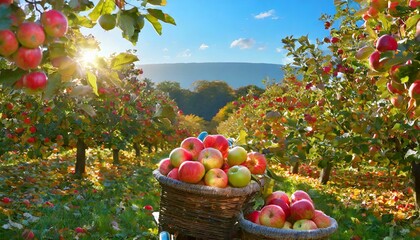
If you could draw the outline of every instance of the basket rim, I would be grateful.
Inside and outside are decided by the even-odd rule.
[[[157,181],[162,185],[173,188],[179,190],[203,195],[216,196],[236,197],[239,196],[250,195],[256,192],[260,191],[262,183],[259,183],[254,180],[251,180],[251,183],[246,186],[247,187],[237,188],[229,186],[225,188],[220,188],[207,186],[203,185],[193,184],[187,183],[167,177],[163,175],[157,169],[152,172]]]
[[[282,239],[285,237],[292,239],[315,239],[325,237],[330,235],[336,231],[338,227],[338,223],[334,218],[330,217],[331,221],[331,226],[325,228],[313,229],[315,230],[298,231],[291,229],[282,229],[274,228],[256,224],[244,218],[242,211],[238,217],[239,227],[244,231],[252,234],[261,235],[271,238],[276,239]]]

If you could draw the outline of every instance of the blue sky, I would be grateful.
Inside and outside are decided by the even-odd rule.
[[[283,64],[288,61],[282,48],[281,39],[289,35],[297,36],[308,35],[311,40],[328,36],[328,32],[319,18],[324,13],[332,15],[335,10],[332,0],[219,0],[168,0],[166,6],[161,9],[172,16],[178,25],[163,24],[163,35],[158,35],[147,21],[140,35],[138,44],[134,46],[126,40],[121,38],[121,33],[119,29],[106,32],[98,26],[88,30],[96,36],[101,43],[102,55],[108,55],[113,52],[121,52],[127,49],[136,49],[140,59],[140,64],[161,63],[212,62],[243,62]]]

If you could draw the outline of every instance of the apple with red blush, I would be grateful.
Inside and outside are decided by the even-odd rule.
[[[185,149],[189,151],[192,155],[192,160],[197,160],[200,153],[204,148],[204,144],[199,138],[195,137],[188,137],[182,141],[180,146]]]
[[[204,181],[205,185],[213,187],[224,188],[226,188],[228,185],[228,177],[226,173],[222,169],[218,168],[213,168],[206,172],[205,176],[204,177]]]
[[[170,158],[165,158],[161,160],[158,165],[158,169],[161,174],[166,176],[173,168],[172,164],[171,166]]]
[[[267,161],[264,154],[257,152],[250,152],[247,154],[247,158],[246,160],[242,165],[246,166],[251,172],[253,174],[264,174],[266,170],[267,166]]]
[[[218,134],[212,134],[206,136],[203,141],[205,148],[207,148],[211,147],[219,150],[222,154],[223,158],[226,158],[228,155],[229,146],[229,142],[227,138],[222,135]]]
[[[169,155],[170,161],[173,167],[180,167],[181,164],[186,161],[192,160],[192,154],[187,150],[183,148],[179,147],[172,150]]]
[[[199,153],[197,160],[204,165],[206,171],[208,171],[211,169],[218,168],[222,168],[224,161],[222,154],[219,150],[214,148],[209,147],[204,149]]]
[[[201,181],[205,174],[205,168],[203,164],[197,161],[184,161],[179,167],[178,172],[178,176],[179,180],[188,183],[197,183]]]
[[[300,200],[305,199],[309,200],[312,203],[313,202],[309,194],[306,192],[302,190],[296,190],[293,194],[292,192],[291,199],[291,203],[293,203]]]
[[[314,215],[312,219],[312,221],[316,224],[318,228],[326,228],[330,226],[331,226],[331,218],[322,211],[320,210],[315,210]]]

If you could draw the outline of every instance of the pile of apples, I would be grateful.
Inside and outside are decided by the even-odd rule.
[[[28,21],[23,22],[14,15],[11,16],[12,24],[12,28],[8,29],[0,30],[0,56],[4,57],[10,61],[15,63],[17,67],[23,70],[29,70],[30,72],[25,75],[18,81],[17,85],[33,90],[37,90],[45,88],[48,79],[45,72],[37,70],[38,66],[41,64],[43,56],[42,48],[48,38],[54,39],[62,37],[66,34],[68,27],[68,22],[66,17],[62,12],[55,10],[49,10],[42,13],[40,20],[40,23]],[[0,5],[4,5],[9,6],[13,4],[13,0],[8,0],[6,1],[0,1]]]
[[[304,191],[300,190],[295,191],[290,197],[284,192],[279,190],[272,193],[266,197],[263,207],[259,210],[255,210],[246,215],[245,218],[253,223],[269,227],[285,229],[304,230],[309,230],[331,227],[331,218],[322,211],[315,209],[314,204],[309,194]]]
[[[221,188],[225,188],[229,186],[239,188],[247,186],[251,181],[252,174],[259,175],[265,173],[267,162],[263,154],[256,152],[247,152],[242,146],[232,146],[227,138],[220,134],[210,135],[203,131],[198,137],[188,137],[181,142],[180,147],[175,148],[170,152],[169,157],[163,159],[159,162],[158,169],[161,174],[173,179],[188,183],[204,185]]]

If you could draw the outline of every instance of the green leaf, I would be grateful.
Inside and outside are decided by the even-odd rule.
[[[75,18],[76,17],[74,21],[75,21],[76,24],[81,26],[84,27],[89,28],[93,28],[95,25],[93,21],[88,18],[89,17],[74,14]]]
[[[135,44],[137,41],[137,39],[134,40],[136,41],[132,41],[132,38],[135,34],[135,26],[137,26],[137,22],[135,18],[132,17],[130,13],[126,12],[121,12],[118,16],[118,17],[117,21],[118,25],[122,31],[122,33],[123,37],[127,39],[135,45]]]
[[[163,13],[163,11],[159,9],[147,9],[148,13],[158,19],[164,22],[171,24],[176,25],[175,20],[169,15],[165,13]]]
[[[0,85],[4,87],[12,87],[23,75],[27,73],[27,72],[20,69],[16,69],[18,70],[0,70]]]
[[[100,16],[104,14],[110,14],[114,11],[116,6],[114,1],[112,0],[100,0],[96,6],[88,16],[89,16],[91,20],[96,21],[97,21]]]
[[[236,144],[239,145],[246,145],[247,141],[246,143],[246,138],[248,135],[245,130],[241,129],[239,133],[239,135],[236,141]]]
[[[90,105],[86,104],[79,104],[78,107],[85,112],[91,117],[95,117],[96,116],[96,112],[94,108]]]
[[[356,59],[361,60],[367,59],[375,50],[373,47],[369,46],[364,46],[366,47],[363,47],[357,51],[356,56],[355,54]]]
[[[276,181],[283,181],[282,177],[281,177],[277,175],[271,170],[267,168],[266,171],[267,176],[270,178],[275,180]]]
[[[412,16],[407,19],[406,23],[406,27],[407,31],[408,31],[415,26],[420,19],[420,15],[418,14],[416,14]]]
[[[48,82],[46,88],[44,92],[44,96],[43,97],[48,100],[50,99],[59,92],[60,88],[62,85],[61,78],[60,74],[56,73],[52,74],[51,73],[48,77]]]
[[[150,14],[146,14],[148,15],[145,15],[146,19],[151,23],[157,33],[160,35],[162,34],[162,26],[159,22],[157,18],[156,18]]]
[[[379,22],[383,23],[382,24],[383,31],[388,32],[390,29],[392,24],[393,23],[389,21],[383,13],[379,13],[381,14],[378,14],[378,18]]]
[[[111,60],[111,68],[114,70],[119,70],[130,64],[131,64],[139,60],[138,57],[132,54],[128,53],[120,53]]]
[[[334,0],[334,4],[337,8],[338,7],[344,4],[345,2],[341,0]]]
[[[165,0],[147,0],[147,3],[154,5],[165,6],[167,3],[167,1]]]
[[[89,84],[92,88],[93,92],[98,96],[99,96],[98,91],[97,83],[97,79],[95,75],[93,73],[89,72],[87,72],[87,80]]]
[[[405,76],[407,77],[404,77],[400,79],[401,83],[407,83],[409,80],[409,76]]]

